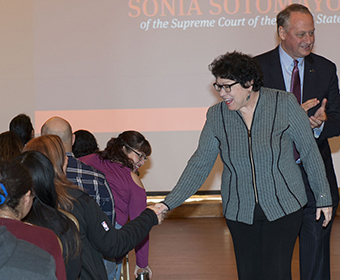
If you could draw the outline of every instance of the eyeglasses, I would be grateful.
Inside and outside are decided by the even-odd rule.
[[[137,155],[138,155],[140,162],[142,160],[146,161],[149,159],[147,157],[142,154],[139,153],[130,147],[128,145],[128,148],[132,151]]]
[[[220,85],[216,83],[213,84],[214,87],[217,92],[220,92],[222,89],[223,88],[226,93],[232,92],[231,91],[231,87],[234,85],[238,84],[240,82],[235,82],[229,85]]]

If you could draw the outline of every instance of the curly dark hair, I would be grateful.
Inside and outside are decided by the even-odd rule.
[[[235,52],[228,52],[225,54],[218,57],[209,65],[209,69],[216,78],[228,79],[236,81],[240,83],[243,88],[248,88],[251,86],[249,81],[253,81],[253,91],[258,91],[263,85],[263,74],[261,69],[257,61],[250,56],[242,53],[234,51]]]
[[[123,166],[129,167],[133,172],[134,168],[134,163],[124,152],[122,148],[124,147],[128,150],[134,149],[139,151],[143,153],[148,157],[151,153],[151,147],[149,143],[142,134],[136,131],[126,131],[122,133],[116,138],[111,138],[107,143],[105,150],[98,152],[99,157],[103,160],[108,160],[121,162]]]

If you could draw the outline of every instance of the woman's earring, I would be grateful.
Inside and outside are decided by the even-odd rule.
[[[250,98],[251,95],[250,92],[246,99],[247,102]]]

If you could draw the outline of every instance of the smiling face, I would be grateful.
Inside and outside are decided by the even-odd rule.
[[[281,41],[281,45],[285,52],[290,55],[294,59],[304,57],[310,54],[312,50],[315,40],[315,31],[313,18],[310,14],[297,12],[292,12],[287,26],[285,28],[282,26],[279,27],[279,34]]]
[[[228,109],[234,111],[239,110],[246,106],[248,104],[247,99],[251,90],[244,88],[238,83],[238,84],[233,85],[230,92],[226,92],[223,88],[219,93],[220,97],[225,101],[228,107]],[[236,82],[234,80],[219,78],[219,76],[216,80],[217,85],[230,85]]]
[[[146,160],[144,159],[146,158],[145,154],[137,150],[128,150],[130,151],[125,154],[132,160],[133,160],[134,164],[134,169],[137,170],[142,166],[143,166]]]

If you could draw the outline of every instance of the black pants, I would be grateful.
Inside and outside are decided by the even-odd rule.
[[[296,212],[271,222],[267,220],[260,206],[256,205],[254,215],[254,223],[250,225],[244,223],[227,220],[227,224],[232,236],[233,241],[239,280],[291,280],[291,263],[294,247],[300,228],[302,220],[302,208]]]
[[[307,176],[301,164],[300,165],[303,179],[305,184],[308,201],[307,205],[304,207],[302,225],[299,235],[300,270],[300,280],[330,280],[330,237],[332,226],[336,212],[337,207],[333,207],[333,213],[331,222],[330,222],[325,229],[322,225],[325,216],[322,215],[319,221],[316,221],[316,204],[315,199],[308,182]]]

